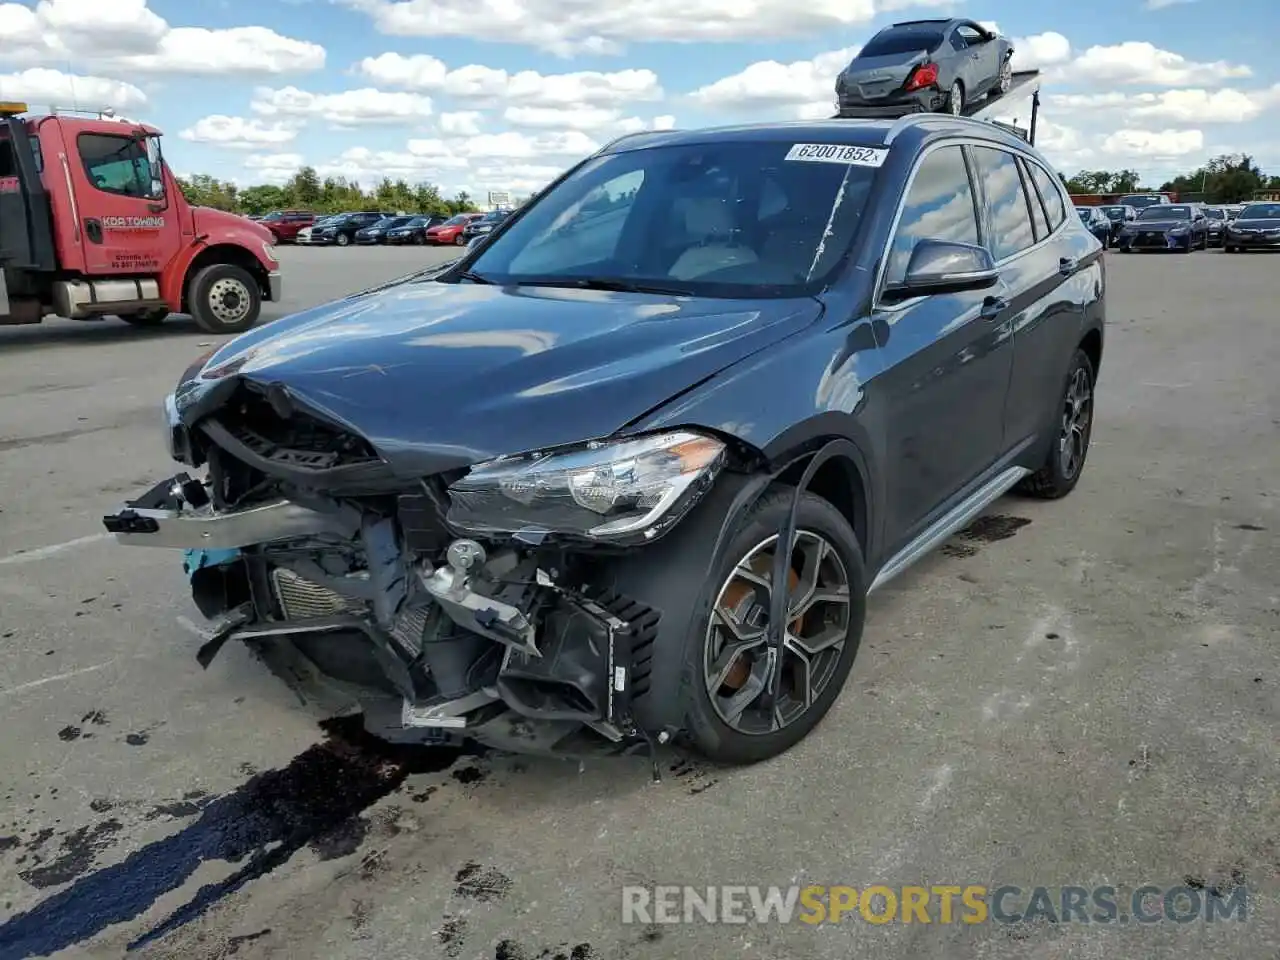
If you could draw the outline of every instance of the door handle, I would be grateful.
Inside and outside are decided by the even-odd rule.
[[[983,319],[989,320],[993,320],[999,317],[1003,312],[1009,308],[1009,302],[1001,297],[992,295],[986,297],[979,312],[979,316]]]
[[[1078,261],[1074,258],[1062,257],[1059,262],[1059,272],[1066,277],[1074,273],[1078,268]]]

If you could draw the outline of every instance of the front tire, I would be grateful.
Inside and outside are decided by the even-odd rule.
[[[1035,473],[1023,480],[1019,488],[1023,492],[1042,499],[1060,499],[1075,489],[1084,468],[1090,443],[1093,420],[1095,373],[1092,361],[1083,349],[1077,348],[1071,362],[1059,404],[1058,430],[1044,465]]]
[[[233,264],[214,264],[200,270],[191,280],[188,292],[188,299],[193,317],[201,330],[214,334],[231,334],[245,332],[257,322],[261,307],[261,293],[257,282],[247,270]]]
[[[745,764],[763,761],[785,752],[809,734],[833,706],[855,660],[864,625],[866,584],[861,549],[847,519],[827,501],[809,492],[801,496],[797,518],[797,540],[792,559],[789,622],[780,656],[771,660],[760,618],[767,615],[774,545],[795,489],[778,485],[760,497],[713,564],[709,613],[694,620],[685,642],[682,689],[684,724],[693,749],[714,762]],[[775,668],[782,670],[780,695],[772,705],[769,698]]]

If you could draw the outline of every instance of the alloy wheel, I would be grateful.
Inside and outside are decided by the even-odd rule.
[[[1059,444],[1062,475],[1068,481],[1074,479],[1081,469],[1087,450],[1092,413],[1092,387],[1088,370],[1081,367],[1076,369],[1066,390]]]
[[[1011,87],[1012,83],[1012,75],[1011,60],[1006,60],[1001,68],[998,81],[998,89],[1001,94],[1007,93]]]
[[[959,82],[957,82],[952,85],[948,102],[950,113],[955,116],[961,116],[963,112],[964,101],[963,90]]]
[[[732,570],[717,595],[704,640],[704,671],[707,694],[719,719],[736,732],[759,736],[777,731],[803,717],[825,691],[836,672],[848,636],[851,609],[849,572],[835,547],[820,533],[799,529],[791,558],[788,620],[779,650],[770,649],[767,638],[776,534],[753,547]],[[776,671],[782,671],[778,697],[773,696]]]

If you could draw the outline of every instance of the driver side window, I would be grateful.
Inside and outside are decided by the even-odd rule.
[[[961,146],[944,146],[929,153],[920,163],[906,195],[896,230],[890,245],[885,279],[887,283],[902,282],[912,253],[918,241],[928,239],[979,244],[980,240],[974,192]]]
[[[158,199],[162,193],[162,182],[159,162],[153,163],[149,143],[132,137],[98,134],[81,134],[76,141],[87,178],[94,187],[105,192],[143,199]]]
[[[606,260],[614,255],[638,191],[643,184],[644,170],[634,170],[606,182],[569,207],[510,262],[508,269],[516,273],[540,273],[554,265],[559,273],[566,264],[580,265]]]

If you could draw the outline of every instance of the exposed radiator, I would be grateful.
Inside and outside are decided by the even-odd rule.
[[[299,620],[347,615],[366,616],[370,613],[368,604],[358,599],[347,597],[283,568],[276,568],[271,571],[272,584],[276,599],[286,620]],[[418,607],[399,616],[390,632],[408,650],[416,653],[421,650],[422,636],[428,613],[428,607]]]
[[[367,606],[363,601],[347,597],[306,579],[284,568],[276,568],[270,573],[277,601],[286,620],[295,620],[339,616],[349,614],[361,615],[366,612]]]

